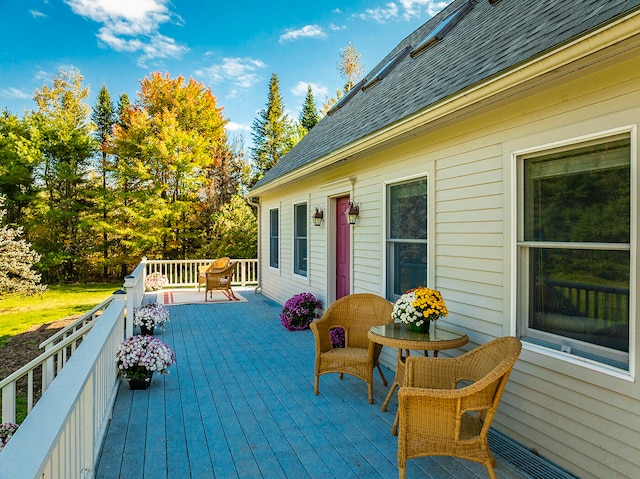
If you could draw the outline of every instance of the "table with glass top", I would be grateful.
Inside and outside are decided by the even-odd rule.
[[[368,339],[379,344],[397,348],[398,352],[395,376],[389,392],[381,408],[382,412],[386,410],[387,406],[395,391],[404,382],[405,361],[411,350],[422,350],[426,356],[429,351],[433,351],[433,356],[437,357],[439,350],[460,348],[470,340],[465,333],[451,329],[442,329],[437,326],[437,322],[433,322],[428,333],[410,331],[407,325],[400,323],[394,323],[372,327],[368,334]],[[397,413],[391,433],[395,435],[397,431],[398,419]]]

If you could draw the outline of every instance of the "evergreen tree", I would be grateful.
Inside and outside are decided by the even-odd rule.
[[[308,86],[307,92],[300,117],[300,124],[304,127],[307,132],[311,130],[318,122],[320,118],[314,101],[313,91],[310,84]]]
[[[102,222],[98,228],[102,233],[103,278],[107,280],[108,276],[109,242],[107,229],[109,229],[108,220],[108,212],[110,208],[110,194],[107,187],[107,182],[108,174],[111,168],[108,151],[111,134],[115,121],[116,121],[114,107],[107,87],[104,84],[100,89],[96,103],[93,108],[91,118],[96,127],[95,138],[99,144],[100,154],[101,158],[100,169],[102,180],[101,194],[95,199],[101,212]]]
[[[123,115],[130,106],[130,99],[126,93],[122,93],[119,98],[116,111],[118,125],[122,126],[122,121]]]
[[[269,90],[266,108],[260,111],[258,116],[252,124],[252,137],[255,145],[251,149],[253,161],[257,171],[254,181],[258,180],[284,156],[294,145],[298,138],[294,127],[284,110],[284,105],[279,88],[279,81],[277,75],[273,72],[269,84]]]
[[[90,208],[87,185],[92,159],[96,150],[96,143],[92,136],[92,126],[89,120],[89,107],[85,102],[89,93],[88,87],[83,86],[83,78],[78,70],[61,71],[51,82],[35,92],[34,99],[39,109],[34,115],[42,138],[43,166],[40,172],[47,200],[40,208],[31,231],[34,235],[32,239],[35,249],[43,252],[43,264],[50,281],[79,280],[81,275],[89,271],[86,254],[94,242],[95,235],[86,219],[86,213]]]
[[[43,293],[47,287],[40,284],[40,275],[31,268],[40,259],[40,255],[31,249],[31,245],[21,238],[23,231],[21,227],[13,228],[4,224],[0,229],[0,299],[7,295],[18,294],[24,296]],[[6,214],[4,207],[5,196],[0,195],[0,225],[4,221]]]

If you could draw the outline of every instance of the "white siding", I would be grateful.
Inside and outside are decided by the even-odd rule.
[[[347,177],[355,177],[352,194],[362,213],[352,231],[353,291],[384,294],[384,183],[420,174],[429,175],[430,247],[429,282],[443,293],[451,314],[445,321],[465,330],[472,340],[465,350],[499,336],[515,334],[511,313],[515,295],[512,258],[513,244],[512,152],[640,122],[640,58],[604,62],[572,76],[530,88],[484,108],[484,113],[471,113],[439,128],[437,124],[405,141],[345,163],[262,196],[262,225],[268,224],[268,209],[281,204],[281,266],[279,272],[268,269],[268,230],[262,227],[262,286],[265,294],[281,302],[303,289],[309,289],[325,301],[330,295],[330,215],[321,228],[310,227],[309,243],[311,260],[308,283],[291,276],[291,205],[302,198],[309,198],[310,213],[316,204],[329,211],[329,198],[352,191]],[[582,478],[640,478],[640,456],[637,445],[640,434],[640,387],[636,378],[625,379],[525,348],[507,386],[494,426]],[[638,354],[640,339],[637,332],[631,346],[632,369],[639,372]],[[387,351],[383,359],[394,364],[395,352]],[[638,176],[637,157],[632,157],[632,172]],[[632,321],[637,324],[638,311],[631,311]],[[335,188],[321,186],[336,182]]]

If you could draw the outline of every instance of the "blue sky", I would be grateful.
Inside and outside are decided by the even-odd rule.
[[[229,122],[229,133],[243,135],[246,143],[250,143],[251,123],[266,103],[269,79],[272,73],[277,73],[287,113],[297,119],[309,84],[311,84],[318,108],[343,84],[337,68],[340,51],[351,42],[361,55],[361,62],[368,73],[400,41],[450,2],[434,0],[397,0],[288,2],[279,0],[266,1],[128,0],[0,0],[0,107],[18,115],[36,108],[32,98],[34,90],[50,82],[52,77],[61,70],[79,69],[91,91],[89,103],[92,107],[100,87],[106,83],[114,103],[123,91],[135,102],[140,81],[155,71],[194,78],[210,87]]]

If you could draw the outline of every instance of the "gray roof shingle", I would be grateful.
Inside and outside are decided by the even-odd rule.
[[[378,83],[364,91],[359,91],[334,113],[326,116],[253,187],[259,188],[280,177],[288,174],[364,137],[420,111],[493,76],[509,70],[517,66],[638,8],[640,0],[501,0],[492,6],[488,0],[478,0],[470,11],[439,41],[415,57],[406,56]],[[445,18],[466,4],[469,0],[454,0],[450,5],[400,42],[369,74],[369,79],[399,51],[409,46],[414,47]]]

